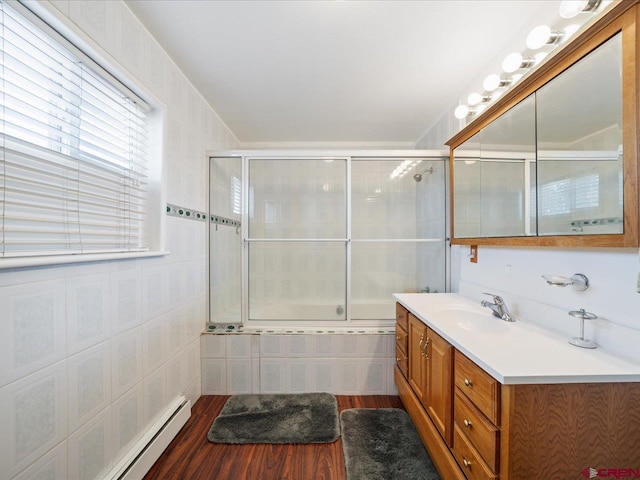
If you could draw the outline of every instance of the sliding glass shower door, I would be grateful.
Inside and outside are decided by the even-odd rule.
[[[210,280],[211,321],[215,323],[246,323],[250,326],[281,326],[306,328],[310,326],[371,325],[386,325],[395,318],[393,292],[443,292],[447,290],[446,193],[446,157],[409,155],[400,156],[275,157],[263,155],[211,158]]]
[[[253,321],[326,320],[346,320],[346,284],[347,209],[346,204],[347,180],[347,160],[303,158],[274,159],[250,158],[248,162],[248,237],[246,241],[248,252],[248,319]]]
[[[353,320],[378,322],[393,319],[395,315],[392,292],[442,292],[446,290],[446,250],[445,231],[446,213],[445,158],[383,158],[347,157],[340,158],[248,158],[245,165],[248,176],[246,191],[248,229],[245,241],[247,252],[247,320],[258,324],[297,321],[317,321],[335,323]]]

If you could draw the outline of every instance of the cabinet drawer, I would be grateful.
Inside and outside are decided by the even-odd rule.
[[[500,386],[499,382],[492,377],[456,349],[455,356],[455,385],[470,399],[472,403],[496,425],[499,425],[499,398]]]
[[[406,331],[408,331],[408,310],[401,305],[400,303],[396,303],[396,320],[399,325]]]
[[[499,430],[478,411],[460,391],[456,388],[454,404],[454,422],[467,438],[487,464],[492,471],[496,472],[499,464],[498,460]]]
[[[408,375],[408,359],[406,354],[397,348],[396,349],[396,362],[400,370],[406,378]]]
[[[491,471],[481,458],[477,451],[469,444],[465,436],[457,425],[454,425],[454,432],[453,453],[456,460],[464,473],[469,480],[493,480],[497,478],[497,475]]]
[[[395,331],[396,345],[396,349],[401,350],[407,357],[408,350],[407,345],[408,339],[408,335],[406,329],[404,329],[396,322]]]

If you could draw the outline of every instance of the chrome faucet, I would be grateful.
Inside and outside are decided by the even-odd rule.
[[[480,303],[482,307],[486,307],[492,310],[493,315],[505,321],[510,322],[514,322],[515,318],[511,314],[502,297],[494,294],[483,292],[486,295],[492,296],[494,303],[484,300]]]

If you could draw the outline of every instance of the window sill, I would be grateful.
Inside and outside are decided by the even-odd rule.
[[[155,251],[153,252],[132,252],[114,253],[92,254],[80,254],[70,255],[31,257],[9,258],[0,258],[0,270],[20,268],[45,266],[83,263],[104,261],[117,260],[158,257],[169,255],[169,251]]]

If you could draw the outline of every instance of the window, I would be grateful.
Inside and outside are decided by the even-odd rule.
[[[597,208],[599,205],[599,174],[592,174],[580,177],[574,179],[573,186],[574,192],[575,208],[586,208],[593,207]]]
[[[232,176],[230,182],[230,202],[232,209],[232,213],[240,215],[241,213],[242,200],[241,189],[241,183],[239,178],[235,176]]]
[[[148,129],[147,108],[132,94],[125,93],[81,55],[51,37],[13,9],[0,1],[0,54],[2,58],[0,79],[0,258],[33,256],[146,251],[145,225],[148,176]]]
[[[569,214],[571,210],[570,203],[570,179],[564,179],[544,184],[540,187],[540,215],[544,216],[549,215]]]
[[[540,187],[540,195],[541,201],[540,210],[540,214],[544,216],[568,214],[574,209],[585,208],[597,208],[599,205],[599,174],[591,174],[574,178],[566,178],[544,184]]]

